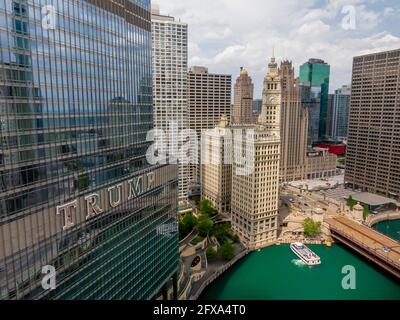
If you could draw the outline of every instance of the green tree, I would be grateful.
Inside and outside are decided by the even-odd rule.
[[[239,236],[235,234],[235,236],[234,234],[232,239],[235,243],[239,243],[240,241],[240,237]]]
[[[349,206],[352,211],[354,207],[357,203],[358,202],[354,200],[352,196],[350,196],[347,201],[347,205]]]
[[[220,253],[223,258],[228,261],[232,260],[235,255],[235,250],[233,246],[233,245],[228,242],[226,242],[221,246],[220,251]]]
[[[210,262],[214,262],[217,258],[217,251],[212,247],[208,247],[206,251],[206,256],[208,261]]]
[[[206,237],[207,237],[212,230],[214,225],[213,221],[211,219],[208,215],[204,214],[203,214],[201,215],[200,216],[197,225],[197,230],[201,236]]]
[[[179,222],[179,231],[180,239],[182,239],[188,235],[193,229],[196,226],[197,222],[196,218],[191,214],[185,214],[185,215]]]
[[[214,226],[212,234],[214,235],[221,244],[225,242],[229,238],[231,238],[232,234],[231,226],[230,223],[219,223]]]
[[[191,214],[189,213],[190,214],[185,214],[185,215],[182,220],[182,221],[189,229],[193,229],[195,226],[197,222],[196,218]]]
[[[212,216],[216,214],[216,210],[213,208],[212,204],[209,200],[205,199],[204,199],[200,201],[200,210],[201,214],[205,214],[211,217]]]
[[[364,205],[363,213],[363,217],[364,221],[366,221],[369,215],[370,211],[369,207],[367,206],[369,205]]]
[[[313,237],[320,233],[321,229],[321,222],[317,222],[310,218],[306,218],[303,224],[305,236]]]

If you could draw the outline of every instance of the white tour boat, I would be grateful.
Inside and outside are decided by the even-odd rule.
[[[298,242],[295,242],[290,245],[291,250],[306,264],[310,266],[319,265],[321,264],[321,260],[320,257],[315,254],[315,253],[302,243]]]

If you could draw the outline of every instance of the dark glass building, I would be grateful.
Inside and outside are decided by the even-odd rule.
[[[255,119],[259,119],[257,118],[261,115],[262,109],[262,99],[254,99],[253,102],[253,112]]]
[[[334,103],[334,94],[329,94],[328,97],[328,107],[327,111],[326,128],[326,135],[328,138],[332,138],[333,132],[332,125],[333,127],[333,121]]]
[[[301,84],[301,94],[302,106],[308,110],[309,115],[308,128],[307,143],[310,147],[314,142],[319,140],[319,128],[321,100],[320,97],[320,90],[315,91],[315,88],[312,88],[310,82],[305,82]]]
[[[351,93],[351,86],[345,85],[339,89],[335,90],[333,107],[332,126],[332,139],[342,140],[347,138],[348,126],[348,119],[350,103]]]
[[[310,85],[311,89],[311,95],[309,99],[312,106],[310,110],[310,125],[314,127],[309,130],[314,132],[318,129],[318,138],[324,138],[327,133],[327,124],[328,106],[329,92],[330,70],[330,65],[319,59],[310,59],[309,61],[303,64],[300,68],[300,79],[301,83]],[[318,124],[316,121],[318,118]]]
[[[152,299],[172,277],[176,280],[179,260],[177,225],[177,170],[175,166],[150,165],[145,158],[151,142],[146,141],[146,134],[153,128],[150,0],[0,0],[0,286],[0,299]],[[57,285],[48,290],[45,284],[48,275]]]

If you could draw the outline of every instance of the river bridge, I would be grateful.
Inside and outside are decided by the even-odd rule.
[[[364,225],[358,223],[345,217],[339,216],[326,219],[325,221],[330,227],[332,237],[338,241],[351,248],[381,267],[399,279],[400,279],[400,243],[391,238],[384,235]]]

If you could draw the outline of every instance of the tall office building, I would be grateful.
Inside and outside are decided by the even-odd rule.
[[[253,102],[253,111],[254,119],[256,120],[261,115],[262,109],[262,99],[254,99]]]
[[[337,140],[339,139],[343,139],[347,138],[348,118],[350,104],[351,90],[351,86],[346,86],[346,85],[341,88],[336,90],[335,91],[333,104],[332,121],[332,138]]]
[[[240,70],[240,74],[236,81],[234,88],[234,104],[232,112],[231,123],[234,124],[253,124],[255,121],[253,114],[253,103],[254,85],[250,76],[245,68],[241,67]]]
[[[320,59],[310,59],[309,61],[303,64],[300,68],[300,81],[304,84],[308,84],[310,88],[308,100],[311,105],[310,112],[310,131],[312,134],[311,138],[313,142],[326,136],[326,124],[328,108],[328,104],[330,71],[330,67],[327,63]],[[318,138],[316,133],[316,132],[318,132]]]
[[[222,214],[230,215],[231,209],[232,177],[232,137],[230,128],[228,127],[229,123],[229,119],[226,115],[222,115],[220,123],[212,130],[208,130],[204,135],[203,142],[203,149],[201,169],[201,192],[202,198],[210,201],[218,212]]]
[[[277,65],[273,57],[269,65],[269,69],[264,81],[263,100],[263,108],[258,124],[251,125],[245,124],[232,125],[234,131],[233,140],[234,158],[232,168],[232,228],[239,236],[244,244],[251,249],[262,248],[277,239],[278,219],[280,144],[280,120],[281,84]],[[243,162],[237,160],[239,155],[246,155],[247,166],[243,166]],[[241,131],[243,135],[238,135],[236,131]]]
[[[355,57],[353,61],[353,68],[348,133],[348,143],[345,181],[349,187],[400,199],[400,105],[399,101],[400,91],[400,49],[397,50]]]
[[[231,75],[217,74],[209,73],[207,68],[203,67],[192,67],[188,73],[188,116],[189,128],[196,131],[197,135],[197,141],[200,141],[203,131],[213,129],[220,121],[222,116],[224,115],[230,118],[231,112],[231,93],[232,79]],[[196,185],[200,185],[200,162],[199,165],[193,164],[190,167],[190,176],[189,180],[190,190],[194,190]],[[200,154],[197,160],[200,161]]]
[[[302,104],[301,97],[302,92],[299,79],[295,78],[294,69],[291,62],[287,61],[283,61],[280,66],[279,71],[281,82],[282,91],[281,116],[281,158],[280,169],[281,175],[280,180],[286,182],[304,179],[306,172],[307,137],[308,135],[308,109]]]
[[[334,100],[334,94],[329,94],[328,99],[327,122],[326,120],[326,123],[327,127],[326,128],[326,135],[328,138],[332,138],[333,130],[332,132],[333,118]]]
[[[177,273],[179,260],[176,211],[177,203],[177,173],[173,166],[148,164],[145,154],[151,142],[146,142],[146,133],[153,128],[153,119],[151,77],[151,37],[150,0],[124,1],[124,6],[108,0],[65,0],[56,8],[55,28],[48,29],[42,24],[41,1],[9,0],[0,2],[0,120],[1,125],[0,192],[0,299],[151,299]],[[52,283],[57,287],[50,291]]]
[[[308,110],[308,117],[309,121],[308,128],[307,142],[308,146],[312,146],[314,142],[319,140],[319,127],[320,105],[320,98],[316,95],[312,95],[312,88],[310,83],[306,82],[307,83],[301,83],[301,97],[303,109],[304,108]]]
[[[153,5],[152,12],[153,66],[153,99],[155,127],[164,131],[169,139],[168,151],[165,151],[168,156],[169,162],[178,163],[179,179],[179,200],[185,200],[188,196],[188,183],[190,166],[179,153],[179,151],[185,141],[179,141],[180,134],[183,130],[188,129],[188,101],[187,88],[188,84],[187,80],[188,62],[188,24],[177,21],[173,17],[162,15],[157,5]],[[169,151],[173,151],[170,155]]]

